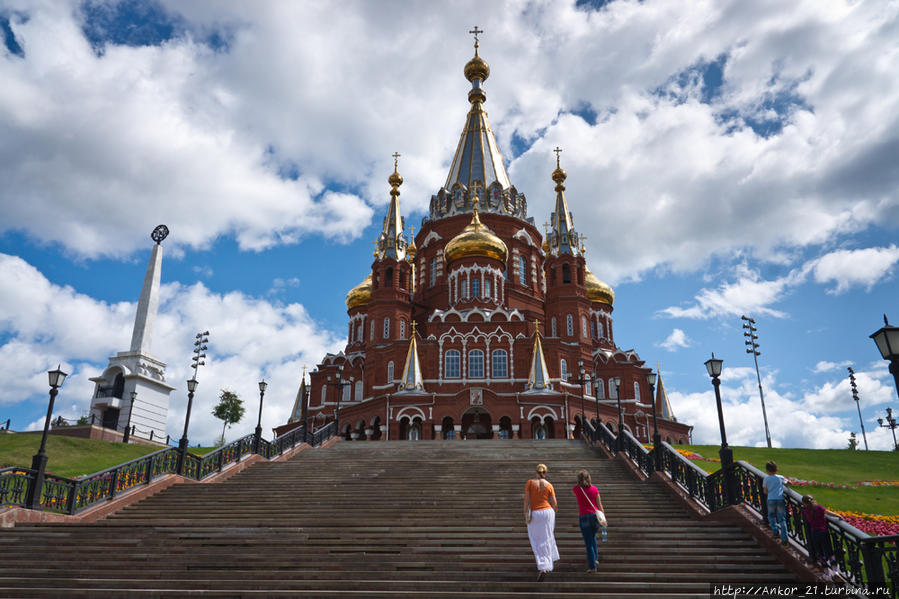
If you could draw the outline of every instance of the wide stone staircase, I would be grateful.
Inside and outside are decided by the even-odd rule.
[[[580,595],[600,597],[709,597],[709,582],[791,582],[797,579],[744,532],[734,525],[696,520],[655,482],[636,480],[619,460],[611,460],[575,441],[498,441],[342,442],[325,449],[307,450],[287,461],[259,463],[219,484],[178,484],[93,524],[22,525],[0,531],[0,597],[268,597],[291,596],[324,597],[562,597]],[[536,583],[536,568],[522,514],[523,487],[538,462],[546,463],[559,500],[555,531],[561,559],[545,581]],[[587,468],[601,492],[609,523],[608,542],[600,545],[599,573],[588,575],[572,486],[580,469]]]

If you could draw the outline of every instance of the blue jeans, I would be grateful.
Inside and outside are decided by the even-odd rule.
[[[579,516],[579,525],[585,543],[586,549],[587,564],[589,569],[596,569],[598,552],[597,548],[596,535],[599,529],[599,524],[595,515],[591,513]]]
[[[785,500],[781,499],[768,499],[767,504],[769,524],[775,536],[779,535],[783,541],[787,541],[786,511]]]

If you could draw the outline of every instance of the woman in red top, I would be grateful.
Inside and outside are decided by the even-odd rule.
[[[808,547],[810,560],[817,563],[825,572],[836,565],[831,545],[826,516],[829,512],[822,506],[816,502],[813,496],[807,494],[802,497],[803,514],[810,531]]]
[[[557,510],[557,502],[553,486],[546,480],[547,468],[544,464],[538,464],[536,471],[536,478],[527,481],[524,496],[524,514],[527,525],[529,539],[536,559],[538,571],[538,582],[543,580],[547,572],[553,571],[553,562],[560,559],[554,536],[555,511]]]
[[[589,473],[585,470],[581,470],[577,476],[578,482],[572,489],[577,499],[579,508],[579,525],[585,543],[588,569],[587,573],[596,573],[598,550],[596,540],[596,535],[599,529],[599,523],[595,514],[597,510],[604,511],[598,489],[592,485]]]

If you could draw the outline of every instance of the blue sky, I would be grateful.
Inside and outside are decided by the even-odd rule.
[[[193,334],[210,329],[210,363],[202,369],[191,429],[197,441],[211,441],[220,431],[210,412],[219,388],[232,388],[254,407],[259,378],[270,380],[263,425],[282,424],[293,402],[301,368],[342,347],[346,324],[344,294],[367,274],[373,240],[387,204],[393,151],[400,152],[402,214],[417,226],[447,172],[468,105],[462,67],[471,55],[471,14],[483,30],[480,53],[491,65],[486,107],[514,185],[528,196],[529,214],[542,224],[552,209],[553,146],[561,146],[574,225],[587,235],[587,261],[595,274],[615,287],[616,339],[651,364],[658,362],[677,417],[696,426],[696,442],[717,442],[713,392],[702,363],[713,351],[725,360],[723,389],[729,442],[754,445],[765,442],[754,367],[743,347],[741,313],[758,320],[763,381],[773,441],[780,446],[841,447],[859,426],[845,367],[856,368],[869,443],[882,450],[892,443],[874,420],[896,401],[896,390],[869,336],[897,306],[899,199],[899,6],[885,2],[581,2],[428,3],[54,2],[0,1],[0,301],[0,421],[11,417],[14,429],[38,427],[46,408],[46,371],[61,361],[72,374],[59,397],[57,412],[72,419],[87,409],[94,377],[112,353],[126,349],[155,224],[166,223],[172,232],[165,244],[163,295],[153,353],[168,364],[167,378],[180,389],[172,395],[168,430],[180,434]],[[251,408],[231,436],[253,428]]]

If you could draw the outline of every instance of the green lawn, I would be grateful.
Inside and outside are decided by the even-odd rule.
[[[48,435],[46,450],[48,457],[47,471],[56,475],[70,478],[81,475],[94,473],[159,450],[161,448],[144,445],[117,443],[87,439]],[[33,455],[37,453],[41,438],[41,434],[0,434],[0,468],[15,466],[29,468],[31,464]]]
[[[798,479],[847,484],[870,480],[899,480],[899,452],[879,451],[820,450],[798,449],[772,449],[752,447],[732,447],[735,460],[743,460],[764,471],[765,463],[772,459],[777,462],[779,474]],[[794,487],[798,493],[814,495],[820,504],[832,509],[847,510],[886,515],[899,515],[899,487],[860,487],[853,489],[834,489],[810,486]],[[692,451],[705,457],[718,458],[718,445],[678,445],[677,448]],[[718,471],[720,464],[703,460],[693,460],[694,464],[709,472]]]

